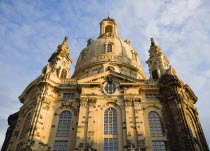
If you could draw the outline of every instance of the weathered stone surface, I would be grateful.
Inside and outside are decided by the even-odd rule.
[[[36,151],[52,151],[58,141],[65,141],[68,151],[100,151],[104,150],[105,144],[105,140],[111,139],[116,140],[116,145],[119,151],[152,151],[155,147],[154,143],[162,143],[163,150],[174,151],[207,151],[208,147],[198,118],[198,114],[194,105],[197,100],[197,98],[189,86],[184,84],[176,75],[175,70],[169,66],[169,62],[166,57],[161,51],[161,48],[155,44],[154,39],[151,39],[150,56],[147,62],[150,73],[150,79],[146,79],[137,53],[131,46],[130,40],[122,41],[117,34],[118,23],[109,17],[100,23],[100,34],[97,40],[88,39],[87,43],[87,47],[82,50],[80,55],[72,78],[68,78],[72,61],[69,56],[69,48],[66,37],[63,42],[52,55],[49,60],[49,64],[44,67],[40,76],[35,80],[29,84],[19,98],[23,104],[19,112],[9,117],[9,126],[2,150],[9,151],[31,150]],[[108,128],[106,124],[110,124]]]

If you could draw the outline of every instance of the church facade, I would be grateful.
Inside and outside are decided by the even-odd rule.
[[[169,65],[169,61],[161,51],[161,48],[155,44],[154,40],[151,37],[151,45],[149,51],[149,58],[146,62],[149,68],[150,77],[147,79],[143,72],[141,63],[137,53],[131,46],[131,42],[128,40],[122,41],[118,35],[118,23],[109,17],[100,22],[100,35],[95,41],[90,38],[87,42],[87,47],[82,50],[76,64],[75,70],[71,78],[68,78],[71,63],[73,62],[69,55],[70,51],[66,36],[63,42],[52,55],[48,61],[49,63],[44,67],[40,76],[29,84],[19,98],[23,105],[17,113],[9,116],[8,120],[9,126],[3,146],[1,151],[208,151],[209,149],[198,117],[198,113],[194,105],[198,99],[189,86],[185,84],[176,74],[175,70]]]

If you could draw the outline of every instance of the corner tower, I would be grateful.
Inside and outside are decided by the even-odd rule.
[[[150,79],[158,79],[163,75],[167,73],[170,74],[175,75],[176,73],[176,71],[170,66],[169,65],[169,61],[165,55],[161,52],[161,48],[155,44],[155,42],[153,38],[151,38],[151,45],[149,51],[149,56],[150,56],[148,60],[145,62],[148,64],[150,76]]]
[[[69,50],[68,41],[68,37],[65,37],[65,38],[62,44],[58,45],[57,49],[48,60],[49,64],[44,67],[42,71],[42,74],[50,74],[58,78],[67,78],[69,74],[70,70],[70,66],[73,61],[72,60],[69,56],[70,48]]]
[[[153,38],[151,38],[151,45],[149,51],[150,58],[146,62],[149,67],[150,79],[154,79],[154,80],[158,81],[159,87],[159,93],[158,97],[162,106],[165,125],[165,134],[168,140],[167,142],[168,150],[173,151],[209,151],[208,146],[198,117],[198,113],[196,108],[194,105],[198,99],[195,95],[191,88],[180,79],[176,74],[175,70],[169,65],[169,61],[166,57],[161,51],[160,47],[156,45]]]

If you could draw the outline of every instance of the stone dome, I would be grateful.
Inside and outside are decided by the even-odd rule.
[[[76,64],[75,71],[72,77],[80,79],[111,70],[116,72],[130,76],[139,79],[145,79],[145,76],[142,70],[142,66],[137,53],[131,46],[129,40],[124,40],[126,41],[121,40],[117,34],[117,30],[118,24],[112,19],[107,18],[109,19],[104,19],[100,24],[101,29],[99,30],[101,31],[99,36],[97,40],[93,41],[95,40],[89,39],[87,42],[87,47],[82,50]]]

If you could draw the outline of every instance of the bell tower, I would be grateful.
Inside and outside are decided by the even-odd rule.
[[[154,40],[155,39],[151,38],[151,45],[149,51],[149,56],[150,56],[148,60],[145,62],[147,63],[149,67],[150,79],[158,79],[163,75],[166,73],[173,75],[177,74],[176,73],[176,71],[170,66],[169,65],[169,61],[166,57],[161,51],[161,48],[155,44]]]
[[[73,61],[72,60],[69,56],[69,54],[70,50],[68,44],[68,37],[65,37],[65,38],[62,44],[57,47],[57,49],[48,60],[49,64],[44,67],[42,71],[42,74],[51,74],[59,78],[67,78],[70,71],[70,66]]]

